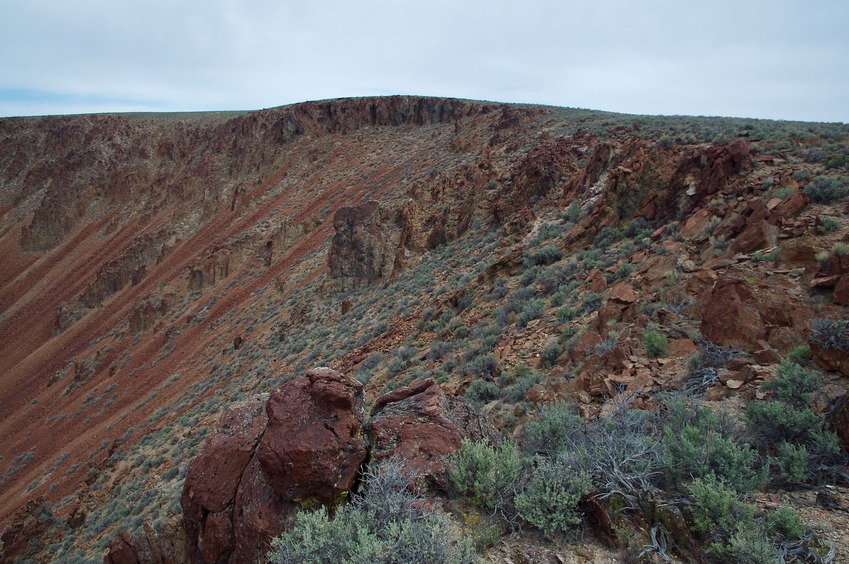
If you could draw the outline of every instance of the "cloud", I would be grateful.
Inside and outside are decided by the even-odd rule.
[[[849,3],[827,0],[812,4],[794,0],[690,2],[607,0],[593,2],[532,0],[520,3],[503,0],[411,3],[386,0],[293,2],[217,0],[140,0],[129,2],[35,0],[31,2],[6,2],[0,33],[0,115],[88,111],[254,109],[313,99],[401,93],[435,95],[584,107],[634,113],[698,114],[838,121],[849,121],[849,73],[843,72],[849,49],[849,35],[843,31],[849,18]]]

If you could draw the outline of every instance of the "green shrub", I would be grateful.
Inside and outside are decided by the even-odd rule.
[[[680,487],[685,480],[692,478],[704,478],[711,476],[724,480],[729,486],[740,492],[759,490],[766,484],[768,469],[768,465],[762,464],[757,452],[748,445],[737,443],[717,431],[704,427],[685,425],[678,433],[668,428],[664,429],[662,458],[665,464],[665,469],[670,482]]]
[[[801,366],[806,366],[812,358],[810,348],[808,345],[800,345],[789,350],[787,354],[786,360]]]
[[[725,555],[733,561],[739,564],[772,564],[782,561],[781,554],[766,535],[762,528],[755,523],[745,524],[740,524],[728,542],[728,546],[715,550],[714,554]],[[713,548],[715,548],[722,543],[715,542]]]
[[[517,403],[524,400],[528,391],[531,388],[542,380],[542,375],[536,372],[532,372],[526,376],[519,377],[517,381],[503,391],[503,396],[504,400],[510,403]]]
[[[563,257],[563,253],[559,248],[552,246],[544,246],[532,254],[530,258],[531,265],[550,265],[559,260]]]
[[[752,255],[751,260],[756,263],[763,262],[769,262],[774,261],[778,259],[781,253],[781,250],[778,246],[768,253],[762,253],[761,251],[757,251]]]
[[[603,497],[617,496],[621,507],[636,511],[650,519],[656,502],[655,497],[658,491],[657,484],[660,472],[659,444],[655,436],[657,431],[655,415],[647,411],[627,409],[624,404],[611,404],[612,412],[608,417],[593,419],[584,424],[575,423],[572,427],[564,431],[561,440],[565,443],[560,455],[572,457],[572,464],[593,476],[593,483]]]
[[[701,478],[697,478],[689,485],[689,492],[693,499],[692,511],[694,528],[708,540],[708,552],[720,558],[733,556],[730,545],[730,539],[737,533],[741,526],[751,526],[755,513],[755,506],[740,500],[735,489],[711,475]]]
[[[810,200],[816,203],[827,204],[845,198],[849,193],[849,178],[842,176],[838,177],[828,176],[819,176],[812,179],[803,190]]]
[[[622,234],[619,230],[605,225],[596,235],[593,242],[594,247],[604,249],[608,247],[622,238]]]
[[[587,313],[595,311],[600,307],[602,302],[603,296],[597,293],[588,293],[584,298],[582,302],[582,308],[581,306],[582,313]]]
[[[580,205],[577,201],[573,201],[561,215],[563,220],[572,223],[576,223],[582,219],[584,215],[584,213]]]
[[[446,517],[427,510],[423,498],[409,492],[407,485],[407,475],[399,464],[389,463],[366,475],[365,494],[353,496],[352,503],[339,509],[331,518],[324,507],[298,513],[293,528],[273,539],[268,560],[275,564],[292,564],[332,562],[353,563],[435,562],[468,563],[477,561],[470,538],[458,536]]]
[[[527,478],[523,483],[520,491],[515,497],[515,504],[519,515],[527,522],[540,529],[549,537],[565,532],[573,526],[580,524],[581,520],[578,504],[582,496],[593,490],[591,476],[586,471],[572,467],[564,457],[549,458],[545,457],[537,457]]]
[[[524,306],[516,318],[517,325],[520,327],[525,327],[532,321],[539,318],[543,315],[543,303],[538,299],[530,299]]]
[[[531,454],[543,454],[552,456],[570,446],[569,437],[581,432],[584,426],[584,421],[576,412],[574,406],[563,402],[557,402],[541,408],[537,419],[530,420],[524,427],[524,442],[526,450]]]
[[[665,335],[657,331],[650,331],[644,335],[644,344],[647,356],[654,358],[665,355],[667,350],[667,339]]]
[[[793,443],[804,442],[820,428],[820,418],[809,409],[793,409],[778,402],[750,402],[746,407],[746,420],[750,430],[767,445],[777,445],[784,441]]]
[[[835,481],[843,472],[842,467],[847,459],[837,436],[826,428],[821,418],[808,408],[798,409],[780,402],[751,402],[746,407],[745,413],[747,424],[755,439],[765,450],[777,450],[784,442],[804,447],[807,454],[807,481],[820,482]],[[791,454],[786,446],[783,458],[788,469],[792,468],[790,456],[798,456],[798,452]],[[799,470],[794,468],[793,476],[800,476]]]
[[[577,311],[573,308],[569,306],[563,306],[557,311],[556,316],[557,320],[563,323],[567,322],[573,319],[577,315]]]
[[[765,389],[774,391],[777,399],[799,409],[809,408],[812,393],[820,387],[820,379],[817,372],[805,369],[802,365],[786,360],[779,365],[776,377],[764,384]]]
[[[541,352],[540,359],[542,366],[549,368],[555,366],[562,352],[562,348],[560,344],[556,342],[553,342],[546,345]]]
[[[819,318],[815,318],[811,324],[811,335],[810,340],[821,347],[849,351],[849,320],[838,320]]]
[[[476,442],[463,438],[459,451],[452,457],[450,473],[451,481],[458,493],[471,499],[474,504],[484,509],[504,514],[509,511],[513,497],[523,473],[523,457],[511,441],[504,441],[501,446],[495,447],[487,442]]]
[[[469,359],[465,366],[466,371],[480,377],[490,377],[498,373],[498,362],[495,356],[492,353],[480,354],[481,350],[474,350],[471,352],[476,355]]]
[[[780,444],[777,456],[772,460],[780,478],[788,483],[797,484],[805,483],[808,479],[807,465],[808,453],[804,445],[795,445],[785,441]]]
[[[829,216],[821,216],[817,224],[817,233],[822,234],[827,234],[836,231],[839,227],[839,223],[837,219]]]
[[[801,520],[792,508],[783,505],[767,515],[767,530],[774,536],[786,541],[795,541],[801,539],[805,533],[805,528]]]
[[[562,306],[565,301],[567,296],[567,292],[563,289],[559,289],[550,296],[549,303],[551,307],[557,307]]]
[[[478,379],[471,382],[465,392],[464,396],[467,401],[474,405],[479,406],[499,398],[501,393],[500,389],[495,383],[480,379]]]

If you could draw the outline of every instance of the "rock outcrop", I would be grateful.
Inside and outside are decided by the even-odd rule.
[[[297,508],[319,504],[330,505],[341,501],[353,485],[366,454],[366,445],[362,430],[362,386],[356,381],[330,369],[318,368],[307,372],[305,377],[291,380],[273,392],[266,401],[256,400],[226,412],[200,454],[192,461],[186,479],[181,501],[184,509],[190,559],[195,562],[251,561],[262,556],[268,540],[282,531]]]
[[[463,438],[475,440],[494,439],[497,435],[496,430],[481,414],[464,400],[445,394],[439,385],[430,378],[379,396],[375,403],[366,429],[371,445],[371,458],[375,461],[390,458],[401,458],[416,481],[416,485],[429,489],[445,489],[449,457],[457,451]]]
[[[349,287],[381,280],[387,280],[400,266],[403,249],[401,245],[401,231],[400,213],[396,209],[384,207],[373,200],[357,206],[340,208],[334,216],[333,223],[335,234],[332,240],[328,258],[328,264],[331,276]]]
[[[702,297],[698,306],[701,319],[700,329],[703,336],[711,342],[724,346],[732,346],[748,352],[753,352],[763,347],[758,341],[765,341],[775,348],[784,350],[802,342],[812,315],[811,308],[799,303],[787,303],[787,297],[780,288],[762,285],[753,285],[749,281],[733,277],[721,277]]]

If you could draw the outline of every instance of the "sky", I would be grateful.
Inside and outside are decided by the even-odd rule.
[[[139,111],[253,110],[312,100],[357,96],[408,94],[565,106],[641,114],[728,116],[849,123],[849,0],[587,0],[455,0],[451,1],[327,0],[0,0],[0,116]]]

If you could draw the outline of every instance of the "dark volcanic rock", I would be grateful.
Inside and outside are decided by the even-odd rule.
[[[333,224],[336,232],[332,240],[328,258],[328,267],[333,278],[347,280],[355,284],[389,278],[396,268],[397,255],[401,244],[401,233],[400,216],[398,211],[382,207],[374,200],[357,206],[340,208],[334,216]]]
[[[360,465],[366,458],[366,449],[362,434],[362,384],[326,367],[307,371],[307,377],[290,381],[272,394],[266,406],[269,419],[268,427],[257,449],[257,457],[276,494],[286,499],[305,501],[312,497],[324,504],[332,503],[352,486]]]
[[[254,401],[225,413],[201,453],[191,462],[182,497],[190,559],[196,562],[245,562],[261,558],[271,537],[279,534],[291,521],[298,506],[337,503],[350,489],[366,456],[366,448],[362,430],[362,386],[355,380],[327,368],[308,370],[305,377],[291,380],[273,392],[267,401]]]
[[[396,457],[401,458],[420,486],[444,488],[448,466],[448,457],[457,451],[463,438],[478,440],[496,437],[496,431],[480,413],[463,399],[446,395],[432,379],[427,379],[393,391],[378,397],[366,428],[372,447],[371,453],[374,460]]]
[[[202,451],[192,460],[186,478],[181,500],[185,517],[185,525],[189,541],[189,552],[193,561],[214,562],[229,555],[232,550],[232,523],[233,507],[239,485],[246,468],[251,460],[259,440],[265,430],[268,420],[265,409],[265,402],[257,400],[226,412],[221,418],[215,431],[207,440]]]

